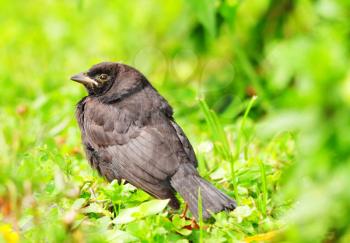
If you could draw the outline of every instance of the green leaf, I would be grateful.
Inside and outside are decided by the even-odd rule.
[[[250,216],[252,214],[252,210],[249,206],[243,205],[244,206],[239,206],[234,210],[232,214],[236,216],[239,223],[242,222],[243,219]]]
[[[177,214],[172,218],[172,222],[175,227],[175,228],[180,229],[184,228],[183,227],[191,224],[191,222],[186,220],[185,218],[181,217],[179,217],[181,216]]]
[[[203,0],[199,1],[195,0],[189,0],[188,2],[191,6],[197,17],[199,22],[202,24],[207,31],[210,36],[214,37],[216,33],[216,21],[215,16],[216,12],[215,3],[213,0]]]
[[[108,230],[107,233],[107,237],[110,242],[133,242],[138,241],[138,238],[137,238],[133,235],[127,232],[120,230]]]
[[[84,198],[80,198],[76,200],[75,200],[71,208],[75,210],[77,210],[83,207],[83,206],[86,202],[86,199]]]
[[[152,200],[141,204],[140,207],[141,212],[143,216],[153,215],[158,213],[162,212],[165,207],[166,207],[170,200],[168,199],[164,200]]]
[[[125,224],[134,221],[135,219],[142,218],[147,216],[154,215],[163,211],[163,210],[167,205],[169,201],[169,199],[165,199],[167,200],[154,200],[148,201],[136,207],[129,208],[122,210],[121,211],[117,217],[112,221],[116,224]]]
[[[91,203],[88,207],[82,209],[82,212],[85,213],[93,213],[107,215],[111,215],[111,213],[107,210],[103,208],[100,204],[95,203]]]
[[[184,228],[180,229],[175,231],[182,235],[187,236],[191,234],[193,232],[191,230]]]

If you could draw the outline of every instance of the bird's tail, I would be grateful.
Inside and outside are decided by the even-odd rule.
[[[198,173],[192,164],[182,164],[177,172],[172,176],[171,180],[171,184],[174,189],[183,197],[185,201],[188,205],[191,212],[197,221],[199,218],[198,205],[198,201],[199,189],[202,201],[202,215],[204,220],[210,218],[212,213],[216,213],[225,210],[229,211],[236,209],[236,202],[224,193],[220,191],[207,181],[202,178]]]

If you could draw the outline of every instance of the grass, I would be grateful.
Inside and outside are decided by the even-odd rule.
[[[349,13],[350,5],[348,0],[292,1],[210,1],[158,1],[154,0],[116,1],[4,1],[0,0],[1,55],[0,64],[0,242],[219,242],[284,240],[292,242],[349,242],[349,186],[350,143],[349,110],[350,104]],[[83,153],[79,131],[75,118],[75,104],[86,94],[83,88],[69,81],[69,77],[100,61],[121,61],[140,69],[174,108],[176,120],[185,131],[194,148],[199,162],[198,169],[203,177],[238,201],[236,211],[218,213],[212,223],[200,222],[200,230],[190,228],[191,221],[180,217],[180,211],[174,211],[167,207],[167,201],[154,199],[142,191],[127,184],[107,183],[91,169]]]
[[[185,228],[192,222],[177,217],[182,212],[175,212],[165,208],[167,202],[155,200],[143,192],[127,184],[107,183],[90,168],[82,152],[78,129],[73,117],[74,105],[68,102],[66,109],[56,102],[61,96],[53,93],[19,105],[13,109],[3,110],[1,114],[1,128],[4,139],[9,142],[1,148],[6,152],[1,154],[1,219],[5,225],[11,225],[15,233],[19,235],[21,242],[40,241],[54,242],[63,240],[92,242],[129,241],[157,242],[170,241],[212,241],[243,240],[247,237],[280,229],[281,225],[280,217],[287,205],[281,205],[275,197],[279,189],[279,180],[284,167],[293,162],[294,140],[289,134],[282,134],[270,141],[263,141],[256,137],[254,131],[255,125],[247,114],[253,103],[253,98],[241,119],[237,119],[233,127],[220,124],[218,117],[202,99],[198,104],[199,116],[196,124],[200,127],[196,133],[189,131],[186,118],[178,118],[190,138],[197,137],[192,142],[198,156],[200,173],[231,196],[239,200],[238,208],[231,213],[222,212],[215,216],[215,223],[211,224],[200,221],[200,230]],[[235,156],[231,156],[239,139],[242,148],[246,148],[248,157],[242,152]],[[206,124],[201,124],[201,117],[205,117],[211,129],[205,129]],[[231,164],[235,163],[234,180],[232,180]],[[61,115],[56,110],[61,110],[66,119],[60,119]],[[46,110],[38,113],[36,108]],[[252,134],[253,138],[248,139],[247,134]],[[225,146],[219,143],[225,140]]]

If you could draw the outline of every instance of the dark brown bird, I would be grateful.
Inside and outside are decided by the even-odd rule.
[[[176,209],[179,208],[179,203],[175,196],[175,192],[179,193],[184,199],[193,215],[198,219],[198,192],[200,188],[202,200],[203,218],[207,219],[211,217],[211,213],[235,209],[236,205],[235,201],[220,191],[200,176],[196,169],[197,165],[197,160],[192,147],[183,131],[173,119],[173,110],[166,100],[162,97],[142,74],[132,67],[120,63],[104,62],[93,66],[89,71],[72,76],[71,79],[83,84],[88,91],[88,95],[79,102],[77,106],[76,116],[78,121],[86,154],[91,166],[109,181],[123,179],[135,186],[142,189],[154,197],[162,199],[170,199],[170,206]]]

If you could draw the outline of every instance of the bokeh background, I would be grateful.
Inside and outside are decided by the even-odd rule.
[[[346,0],[192,0],[166,1],[146,0],[128,1],[64,0],[60,1],[38,0],[26,1],[0,1],[0,242],[180,242],[275,241],[298,242],[350,242],[350,236],[350,40],[350,2]],[[179,213],[163,210],[167,202],[154,200],[144,193],[128,185],[108,184],[90,169],[82,153],[79,131],[74,117],[75,105],[85,94],[84,88],[68,80],[71,75],[84,70],[101,61],[118,61],[139,68],[174,108],[176,121],[184,128],[197,153],[200,173],[238,201],[239,206],[234,212],[217,214],[213,224],[201,222],[201,229],[190,229],[190,221],[179,217]]]

